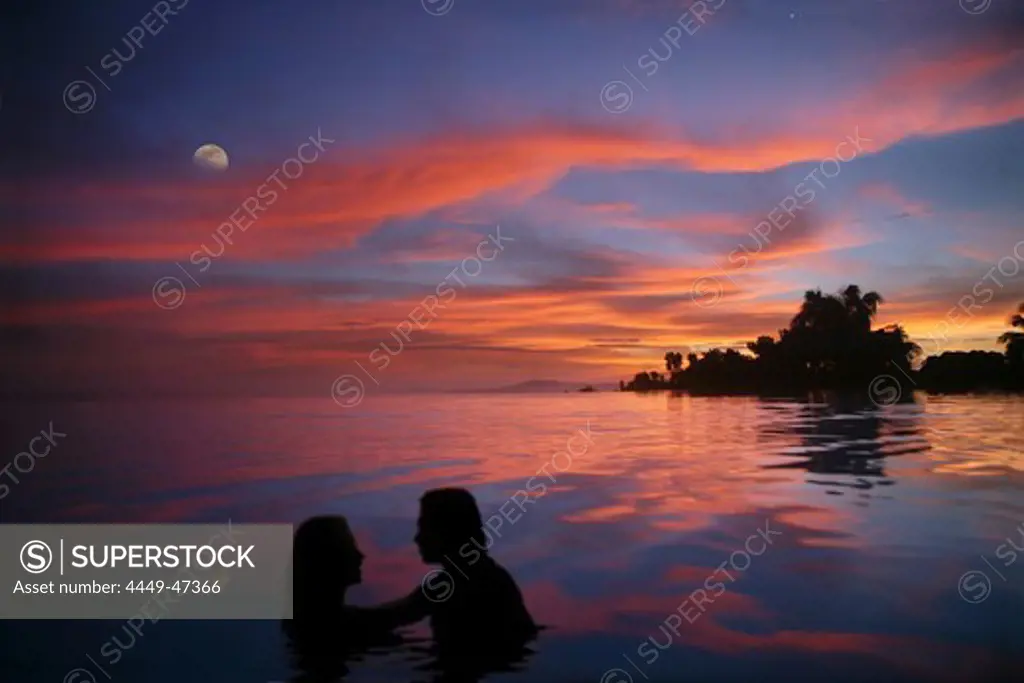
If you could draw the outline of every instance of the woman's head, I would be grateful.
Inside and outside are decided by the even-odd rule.
[[[304,521],[296,530],[293,547],[293,593],[312,601],[323,600],[339,592],[343,594],[345,588],[362,582],[361,567],[364,556],[359,550],[345,518],[341,516],[317,516]]]

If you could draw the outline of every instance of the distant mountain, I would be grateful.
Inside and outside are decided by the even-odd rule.
[[[499,393],[531,393],[554,392],[562,392],[568,389],[572,391],[576,389],[581,385],[567,383],[555,380],[545,379],[538,379],[521,382],[513,385],[493,389],[492,391]]]
[[[489,393],[552,393],[577,392],[587,384],[580,382],[568,382],[546,379],[522,381],[516,384],[482,391]],[[613,389],[617,389],[617,385],[605,384],[603,385],[592,385],[596,390],[603,391]]]

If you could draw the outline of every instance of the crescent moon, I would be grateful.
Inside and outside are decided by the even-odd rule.
[[[221,172],[226,170],[229,166],[229,159],[225,150],[218,145],[211,143],[207,143],[199,147],[194,154],[193,159],[194,163],[201,167]]]

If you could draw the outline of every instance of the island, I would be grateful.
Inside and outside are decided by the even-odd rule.
[[[851,285],[834,294],[823,294],[820,289],[806,291],[800,309],[778,336],[763,335],[746,344],[746,349],[727,348],[686,355],[670,350],[664,356],[666,373],[656,371],[638,372],[632,380],[619,382],[620,391],[683,391],[696,394],[781,394],[814,390],[863,390],[880,378],[891,378],[912,388],[937,393],[959,393],[983,391],[1024,391],[1024,331],[1024,302],[1009,319],[1011,329],[997,338],[1006,351],[948,351],[925,358],[916,368],[923,349],[910,340],[900,324],[871,329],[883,297],[875,291],[864,293],[858,285]]]

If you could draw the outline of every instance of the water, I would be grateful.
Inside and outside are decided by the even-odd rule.
[[[355,604],[394,598],[415,589],[426,571],[412,545],[419,495],[432,486],[466,486],[475,493],[486,516],[508,514],[495,533],[492,554],[514,574],[536,619],[547,626],[525,673],[494,676],[493,680],[567,681],[826,680],[987,680],[1024,667],[1024,561],[1011,544],[1024,549],[1023,398],[1010,397],[925,398],[880,409],[858,399],[808,401],[594,394],[371,397],[349,412],[326,399],[7,405],[3,444],[12,455],[50,422],[66,435],[0,502],[3,522],[297,522],[316,513],[342,513],[349,518],[367,558]],[[129,641],[120,622],[25,622],[2,625],[3,668],[5,681],[286,681],[292,674],[276,623],[180,622],[162,620]],[[348,681],[419,681],[415,657],[404,651],[384,651],[352,664]],[[545,494],[520,512],[509,497],[542,482]]]

